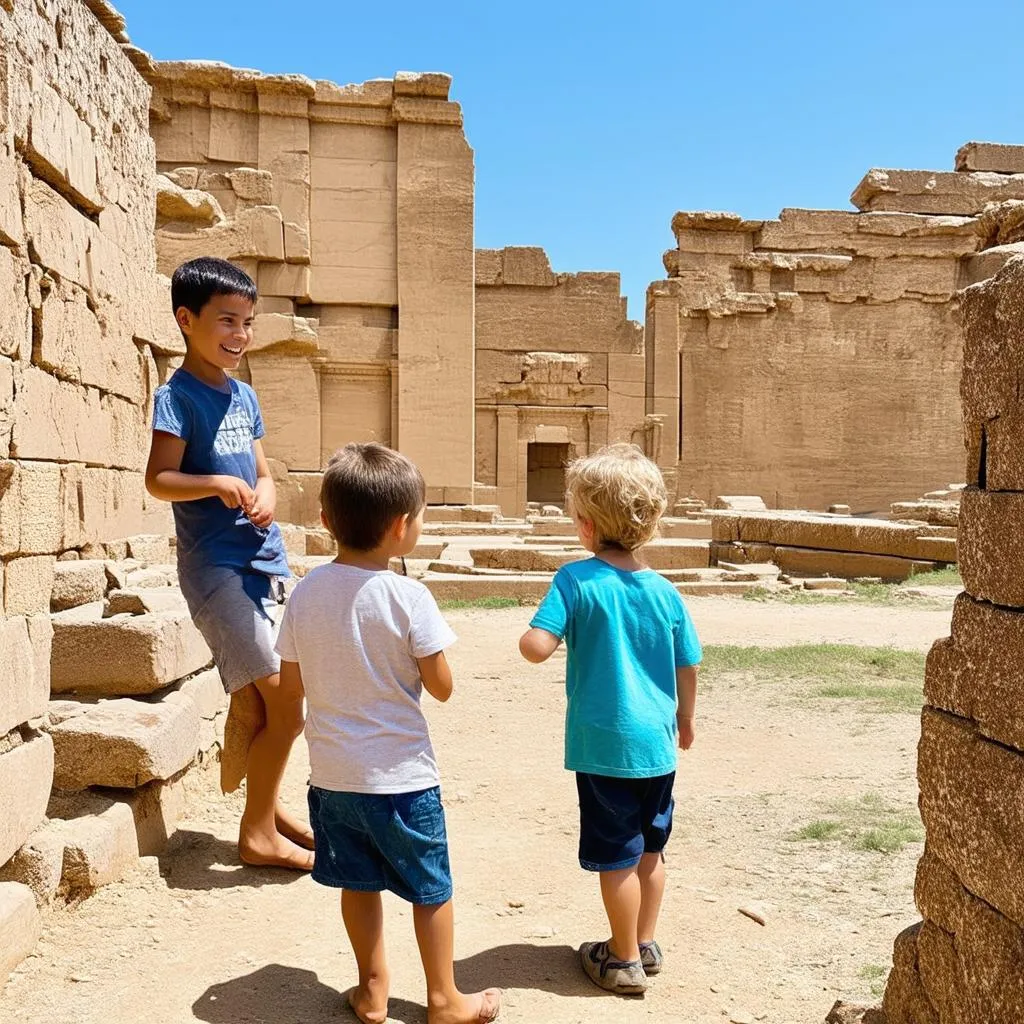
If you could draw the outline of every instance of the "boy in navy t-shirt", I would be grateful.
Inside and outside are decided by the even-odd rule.
[[[274,607],[284,599],[281,579],[290,575],[280,530],[274,521],[276,493],[260,440],[265,435],[259,405],[253,388],[226,373],[237,369],[251,341],[257,289],[250,277],[226,260],[202,257],[179,266],[172,279],[172,305],[187,348],[184,363],[155,394],[152,444],[146,474],[146,487],[154,497],[172,502],[177,536],[178,579],[195,624],[206,639],[231,700],[220,767],[223,791],[231,792],[247,777],[246,803],[240,827],[239,852],[244,863],[312,870],[312,832],[278,803],[278,792],[292,744],[303,728],[302,703],[283,698],[279,683],[280,660],[274,650]]]
[[[564,638],[567,645],[565,767],[576,772],[581,824],[579,855],[582,868],[600,873],[601,891],[611,930],[610,940],[584,943],[579,950],[583,971],[600,987],[622,995],[639,995],[647,988],[647,977],[662,970],[662,953],[654,936],[665,884],[664,849],[671,831],[677,747],[686,750],[693,743],[697,672],[702,653],[692,621],[674,586],[639,560],[636,551],[653,537],[668,500],[659,469],[633,445],[617,444],[572,464],[567,475],[570,504],[580,541],[595,557],[563,565],[520,643],[521,654],[531,663],[545,662]]]

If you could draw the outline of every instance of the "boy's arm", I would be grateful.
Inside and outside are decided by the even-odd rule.
[[[254,525],[264,528],[269,527],[274,519],[276,511],[276,489],[261,441],[258,439],[253,441],[253,449],[256,463],[257,479],[253,493],[254,499],[248,514],[251,521]]]
[[[279,691],[282,702],[289,703],[301,702],[304,698],[304,688],[299,663],[282,659],[279,678]]]
[[[450,667],[443,651],[432,655],[416,659],[424,689],[439,702],[446,702],[452,694],[453,688],[453,681]]]
[[[694,722],[698,669],[696,665],[677,667],[676,672],[678,703],[677,710],[678,742],[681,749],[688,750],[694,741]]]
[[[199,475],[183,473],[180,469],[186,446],[185,440],[169,433],[155,430],[152,435],[151,449],[145,475],[145,481],[148,492],[159,500],[176,502],[197,500],[210,497],[218,497],[227,507],[248,509],[252,505],[253,491],[242,479],[225,475]]]
[[[524,659],[533,664],[543,663],[552,655],[561,642],[559,637],[544,629],[531,626],[521,638],[519,642],[519,650]]]

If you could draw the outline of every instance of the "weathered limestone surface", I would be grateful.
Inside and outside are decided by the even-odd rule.
[[[662,416],[666,441],[659,463],[667,474],[677,474],[678,486],[703,498],[742,487],[759,491],[771,507],[821,507],[847,503],[859,514],[882,510],[917,486],[922,494],[938,480],[958,477],[958,392],[961,346],[952,297],[963,284],[986,279],[1019,254],[1012,248],[1024,238],[1024,174],[994,172],[999,163],[1015,172],[1018,148],[970,144],[960,153],[957,172],[871,171],[853,195],[862,212],[786,209],[776,221],[749,221],[731,213],[680,213],[672,220],[677,244],[664,258],[670,279],[650,286],[647,304],[647,414]],[[998,432],[1013,431],[1008,405],[997,420],[984,416],[1001,458],[993,458],[994,472],[1022,465],[1018,445],[998,445]],[[998,378],[970,379],[988,389]],[[675,425],[682,408],[681,438]],[[964,358],[971,358],[970,331]]]
[[[1010,1021],[1024,1014],[1024,782],[1024,717],[1021,713],[1020,648],[1024,630],[1024,594],[1018,581],[1024,573],[1024,554],[1020,534],[1024,503],[1010,466],[1024,433],[1015,417],[1020,329],[1016,316],[1024,301],[1024,261],[1012,260],[991,280],[971,286],[963,296],[965,353],[962,387],[968,453],[967,484],[960,501],[961,570],[966,592],[956,601],[950,638],[937,642],[928,657],[918,761],[919,804],[926,831],[926,849],[918,868],[915,896],[924,923],[897,938],[884,1006],[890,1024],[918,1024],[922,1021]]]
[[[956,154],[956,171],[988,171],[1003,174],[1015,174],[1024,173],[1024,146],[1020,146],[981,142],[968,142]]]
[[[44,615],[35,615],[30,617],[18,616],[0,620],[0,739],[19,724],[44,715],[50,691],[50,656],[53,631],[49,619]]]
[[[110,696],[150,693],[203,668],[210,660],[209,649],[186,612],[164,612],[102,619],[102,606],[91,605],[53,616],[54,632],[51,666],[52,693],[70,693]]]
[[[0,985],[5,983],[10,973],[34,948],[41,934],[42,924],[31,889],[15,881],[0,882]]]
[[[20,738],[16,746],[0,754],[0,864],[6,862],[30,835],[43,818],[49,798],[54,769],[54,748],[50,737],[45,734],[33,734],[29,740],[22,742]]]
[[[501,250],[478,250],[476,268],[476,480],[505,512],[522,515],[528,501],[561,501],[564,494],[564,460],[586,453],[610,439],[631,440],[650,446],[645,420],[643,335],[639,325],[628,319],[617,273],[553,274],[544,250],[533,247],[508,247]],[[530,445],[565,445],[550,467],[530,457]]]
[[[55,754],[54,783],[60,789],[77,790],[95,786],[133,789],[155,779],[166,780],[188,765],[197,754],[199,743],[199,709],[191,699],[167,700],[151,703],[128,699],[117,699],[84,706],[51,728]]]
[[[54,567],[53,585],[50,598],[50,609],[55,612],[63,611],[86,604],[102,601],[107,593],[108,583],[105,562],[98,560],[75,560],[77,561],[58,562]]]

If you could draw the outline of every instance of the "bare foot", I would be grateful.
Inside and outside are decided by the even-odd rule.
[[[220,780],[222,792],[226,794],[237,790],[245,776],[249,748],[255,736],[264,727],[265,715],[262,699],[254,686],[249,685],[231,694],[229,710],[225,725],[224,745],[221,753]]]
[[[275,808],[275,823],[279,833],[297,845],[309,850],[314,850],[314,836],[311,828],[278,803]]]
[[[243,863],[252,866],[267,866],[307,872],[312,870],[314,862],[314,855],[312,851],[301,848],[285,837],[275,833],[274,837],[268,837],[262,834],[252,834],[246,835],[243,831],[239,840],[239,854]]]
[[[501,991],[496,988],[490,988],[481,992],[470,994],[459,994],[459,999],[443,1007],[434,1008],[428,1007],[427,1016],[428,1024],[489,1024],[499,1016],[501,1007]]]
[[[386,1024],[387,1018],[387,984],[385,981],[382,985],[373,987],[383,990],[375,993],[361,987],[356,987],[347,992],[347,1000],[350,1007],[357,1018],[363,1024]]]

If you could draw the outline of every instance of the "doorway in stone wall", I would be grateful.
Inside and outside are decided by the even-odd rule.
[[[565,500],[565,468],[570,459],[570,446],[566,443],[543,443],[536,442],[528,444],[527,459],[527,501],[562,506]]]

